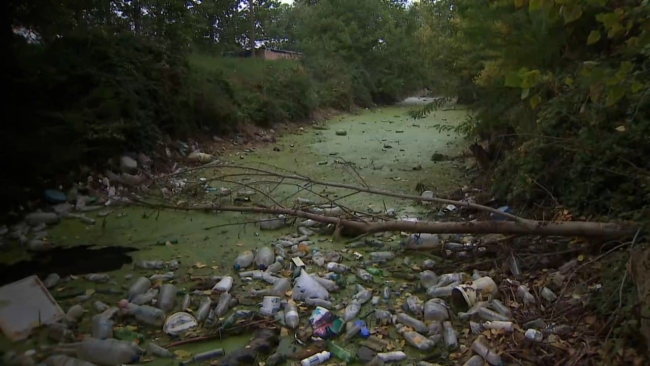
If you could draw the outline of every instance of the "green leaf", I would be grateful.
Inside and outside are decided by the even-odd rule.
[[[514,0],[514,4],[516,8],[520,8],[524,6],[525,4],[525,0]]]
[[[540,82],[541,78],[541,72],[538,70],[532,70],[527,72],[523,75],[521,84],[519,85],[523,88],[530,88],[534,87]]]
[[[565,81],[564,81],[567,86],[571,86],[574,82],[573,78],[569,77],[565,78]]]
[[[591,5],[604,6],[606,5],[608,0],[587,0],[587,3]]]
[[[644,85],[642,83],[638,82],[634,82],[631,86],[630,90],[631,88],[632,93],[636,93],[643,89],[644,89]]]
[[[524,88],[526,89],[522,89],[521,96],[521,100],[523,100],[527,98],[529,96],[530,90],[529,88]]]
[[[563,6],[563,15],[565,23],[566,24],[570,23],[577,20],[582,16],[583,12],[581,6],[576,4],[567,4]]]
[[[606,101],[606,106],[612,106],[616,104],[619,100],[625,96],[625,89],[622,87],[618,86],[614,86],[614,87],[609,88],[609,92]]]
[[[537,105],[541,102],[541,97],[538,95],[536,95],[532,97],[529,102],[532,109],[535,109]]]
[[[510,87],[520,87],[522,79],[521,78],[517,72],[511,72],[506,75],[505,82],[505,86]]]
[[[543,5],[543,0],[530,0],[529,5],[529,11],[535,11],[541,9],[541,8]]]
[[[589,45],[593,44],[597,42],[601,39],[601,35],[600,31],[596,30],[594,30],[590,32],[590,33],[587,40],[587,45]]]

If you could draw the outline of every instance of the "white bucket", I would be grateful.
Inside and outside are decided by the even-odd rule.
[[[273,315],[279,311],[281,307],[281,298],[276,296],[265,296],[261,305],[261,313],[265,315]]]
[[[495,297],[498,293],[498,289],[496,284],[492,278],[485,276],[487,277],[482,277],[475,280],[470,283],[456,286],[452,289],[452,301],[454,306],[464,311],[468,310],[480,300],[484,300],[490,297]]]

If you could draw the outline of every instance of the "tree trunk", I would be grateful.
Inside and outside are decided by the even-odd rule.
[[[255,52],[256,24],[255,19],[254,0],[249,0],[249,15],[251,24],[250,25],[249,40],[251,52],[251,58],[255,58]]]

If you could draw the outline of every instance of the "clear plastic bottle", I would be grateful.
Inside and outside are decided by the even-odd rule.
[[[135,262],[135,266],[138,268],[143,269],[161,269],[165,268],[165,263],[164,261],[156,260],[139,260]]]
[[[463,366],[483,366],[484,364],[484,360],[481,356],[477,355],[474,355],[463,364]]]
[[[427,289],[434,286],[438,283],[438,277],[434,272],[429,270],[425,270],[425,271],[420,272],[420,282],[422,287],[426,289]]]
[[[65,355],[53,355],[44,360],[44,365],[47,366],[97,366],[92,363],[81,360],[77,358],[70,357]]]
[[[256,252],[254,261],[258,269],[264,270],[274,262],[275,256],[273,250],[268,247],[262,247]]]
[[[357,300],[353,300],[345,309],[344,318],[346,322],[349,321],[353,320],[359,313],[361,309],[361,305]]]
[[[487,308],[488,307],[482,307],[480,308],[479,308],[477,313],[480,318],[486,321],[507,321],[510,319],[509,318],[492,310]]]
[[[160,309],[151,306],[145,305],[141,305],[129,304],[128,309],[128,313],[134,316],[139,322],[150,325],[158,327],[162,326],[166,318],[165,312]]]
[[[145,293],[137,295],[131,300],[131,303],[138,305],[144,305],[149,304],[158,296],[159,292],[159,290],[155,288],[152,288],[145,292]]]
[[[131,301],[136,296],[144,293],[148,291],[152,287],[152,283],[148,278],[144,277],[140,277],[132,284],[128,291],[127,300]]]
[[[443,337],[445,344],[448,349],[453,349],[451,350],[458,348],[458,344],[457,335],[455,330],[452,325],[450,321],[446,321],[444,322],[443,323]]]
[[[455,282],[447,286],[433,287],[428,288],[426,293],[429,297],[433,298],[437,298],[450,297],[452,293],[453,289],[460,282]]]
[[[495,299],[494,299],[489,302],[489,307],[510,320],[512,317],[512,313],[510,309],[504,304],[499,300]]]
[[[84,276],[86,280],[93,282],[100,283],[104,283],[109,281],[111,277],[107,274],[103,273],[93,273],[85,276]]]
[[[169,284],[165,284],[161,286],[156,306],[166,313],[167,313],[173,310],[175,305],[177,290],[176,286]]]
[[[360,267],[357,271],[357,275],[360,279],[364,281],[369,282],[373,281],[373,277],[370,273],[365,270],[361,268]]]
[[[73,326],[77,325],[78,323],[82,318],[84,314],[84,309],[81,305],[77,304],[69,308],[70,309],[66,312],[64,320],[65,320],[66,324]]]
[[[396,255],[394,252],[390,251],[380,251],[378,252],[370,252],[369,256],[372,262],[377,263],[377,262],[386,261],[394,259]]]
[[[104,314],[98,314],[92,317],[92,324],[91,333],[92,337],[98,339],[105,339],[113,337],[113,321]]]
[[[540,342],[542,341],[544,337],[543,333],[537,330],[533,329],[527,329],[525,333],[525,338],[535,342]]]
[[[196,318],[199,323],[202,323],[207,317],[210,311],[212,302],[210,298],[208,297],[204,297],[199,306],[199,308],[197,312]]]
[[[349,267],[345,265],[335,262],[329,262],[326,267],[327,269],[328,270],[339,274],[348,272],[349,271]]]
[[[116,365],[129,364],[138,362],[145,351],[132,342],[127,342],[114,339],[105,339],[103,340],[91,338],[86,338],[79,345],[77,351],[77,357],[83,360],[100,365]]]
[[[509,321],[486,321],[483,325],[484,328],[487,329],[502,330],[509,333],[514,331],[514,323],[513,323]]]
[[[419,333],[414,331],[407,331],[402,328],[400,332],[408,344],[422,351],[427,351],[431,349],[435,346],[435,343],[431,340],[425,337]]]
[[[528,305],[537,303],[535,298],[529,291],[528,287],[524,285],[520,285],[517,289],[517,294],[519,297],[523,299],[524,304]]]
[[[354,298],[359,301],[359,303],[363,305],[372,299],[372,290],[365,289],[361,289],[358,293],[354,295]]]
[[[298,309],[295,303],[291,299],[285,306],[284,312],[285,318],[285,322],[289,328],[294,329],[298,328],[299,322],[299,316]]]
[[[229,308],[232,297],[228,292],[223,292],[220,296],[215,311],[216,314],[219,318],[225,315]]]
[[[306,298],[305,301],[306,304],[312,306],[327,308],[331,308],[333,307],[333,303],[329,301],[323,299],[317,298]]]
[[[422,250],[439,249],[441,245],[440,236],[436,234],[420,233],[422,234],[412,234],[404,243],[406,249],[415,250]]]
[[[424,304],[424,320],[427,321],[431,320],[444,321],[449,319],[449,311],[445,304],[442,300],[433,298],[435,299],[431,299]]]
[[[489,364],[494,366],[498,366],[502,365],[502,362],[500,356],[489,348],[485,343],[484,337],[478,337],[472,344],[471,349],[478,355],[484,358]]]
[[[391,296],[391,291],[389,287],[384,287],[383,291],[382,292],[382,296],[384,300],[389,300]]]
[[[222,279],[213,286],[212,291],[214,293],[228,292],[232,288],[233,282],[233,277],[229,276],[224,276]]]
[[[419,297],[415,296],[410,296],[406,299],[406,303],[409,311],[417,316],[421,316],[423,313],[424,309],[424,305],[422,301]]]
[[[190,294],[186,294],[183,299],[181,307],[181,311],[186,311],[191,305],[191,298]]]
[[[149,342],[146,347],[147,352],[157,357],[166,358],[173,358],[174,354],[170,351],[169,350],[158,345],[152,342]]]
[[[421,321],[410,316],[404,313],[399,313],[396,317],[397,322],[398,322],[405,325],[410,327],[416,331],[419,332],[423,332],[423,333],[428,331],[428,327]]]
[[[392,351],[394,352],[377,353],[377,357],[384,362],[390,363],[391,362],[399,362],[404,360],[408,357],[407,356],[404,352],[400,351]]]
[[[234,262],[234,266],[235,270],[239,270],[247,268],[252,264],[255,257],[253,253],[252,252],[247,250],[243,252],[236,258]]]
[[[311,274],[311,277],[322,286],[323,286],[326,290],[334,292],[339,290],[339,287],[336,282],[319,276],[316,274]]]
[[[267,273],[271,273],[271,274],[280,272],[283,268],[283,267],[282,263],[278,262],[276,257],[276,261],[267,268],[266,271]]]
[[[105,311],[105,310],[109,309],[109,306],[106,304],[100,301],[96,301],[93,303],[93,307],[94,307],[96,311],[101,312]]]

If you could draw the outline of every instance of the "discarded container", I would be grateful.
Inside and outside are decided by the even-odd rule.
[[[545,287],[541,290],[540,295],[545,301],[552,302],[556,300],[557,300],[558,297],[557,296],[553,291],[546,287]]]
[[[79,344],[77,352],[77,357],[83,360],[100,365],[117,365],[134,363],[138,362],[145,351],[132,342],[127,342],[114,339],[106,339],[102,340],[91,338],[86,338]]]
[[[485,343],[485,339],[481,336],[475,340],[472,344],[471,349],[478,355],[484,358],[489,364],[495,366],[499,366],[503,364],[499,355],[490,349],[488,347]]]
[[[425,337],[419,333],[414,331],[408,331],[402,330],[401,332],[403,336],[407,343],[421,351],[427,351],[431,349],[435,346],[435,343],[431,340]]]
[[[84,314],[84,309],[81,305],[77,304],[69,308],[65,315],[65,323],[71,326],[76,326],[80,321]]]
[[[387,260],[392,260],[397,255],[393,252],[389,251],[382,251],[380,252],[371,252],[369,255],[371,259],[373,262],[377,262]]]
[[[82,360],[64,355],[53,355],[44,360],[44,365],[49,366],[97,366],[92,363]]]
[[[40,224],[52,225],[56,224],[60,221],[60,217],[56,213],[52,212],[35,212],[29,214],[25,216],[25,221],[28,225],[32,226],[36,226]]]
[[[253,253],[250,251],[243,251],[235,260],[234,266],[235,270],[239,270],[247,268],[252,264],[255,257]]]
[[[0,328],[7,338],[13,341],[18,341],[26,338],[30,335],[33,328],[44,324],[48,325],[56,322],[62,319],[64,315],[63,311],[37,276],[31,276],[20,280],[0,287],[0,320]]]
[[[528,305],[537,303],[535,298],[529,291],[528,287],[524,285],[520,285],[517,289],[517,295],[524,300],[524,304]]]
[[[488,305],[491,308],[508,319],[508,320],[512,318],[512,313],[510,309],[504,304],[500,301],[496,299],[492,299]]]
[[[139,277],[131,286],[128,291],[127,300],[131,301],[136,296],[144,293],[150,289],[152,285],[151,281],[145,277]]]
[[[231,300],[233,299],[232,295],[228,292],[224,292],[220,294],[217,305],[214,310],[216,317],[220,317],[224,316],[227,312],[231,304]]]
[[[399,313],[396,317],[397,322],[403,324],[412,328],[416,331],[419,332],[423,332],[423,333],[428,331],[428,327],[421,321],[410,316],[404,313]]]
[[[509,321],[488,321],[483,324],[483,327],[486,329],[502,330],[509,333],[514,331],[514,323],[513,323]]]
[[[228,292],[232,288],[233,282],[233,278],[230,276],[224,276],[220,281],[213,286],[212,291],[214,293]]]
[[[413,234],[405,241],[403,245],[405,249],[412,250],[426,250],[437,249],[441,247],[440,237],[436,234],[420,233],[422,234]]]
[[[152,342],[149,342],[146,347],[147,352],[158,357],[165,358],[171,358],[175,357],[173,353],[167,349],[160,346]]]
[[[309,321],[313,329],[314,336],[326,339],[332,338],[340,333],[345,323],[338,316],[326,309],[318,306],[312,313],[309,319]]]
[[[158,300],[156,304],[158,308],[167,313],[173,310],[175,305],[176,295],[178,291],[175,285],[169,284],[165,284],[161,286],[159,293]]]
[[[478,301],[498,294],[498,289],[496,284],[492,278],[485,276],[473,281],[469,284],[464,284],[454,287],[451,294],[453,304],[460,309],[468,309],[474,305]]]
[[[307,358],[303,359],[301,362],[301,366],[313,366],[320,365],[330,359],[331,353],[327,351],[323,351]]]
[[[449,319],[449,311],[442,300],[433,298],[426,302],[424,306],[424,320],[429,321],[433,320],[442,322]]]
[[[443,323],[443,337],[445,344],[448,349],[453,349],[451,350],[458,348],[458,344],[457,335],[455,330],[452,325],[450,321],[446,321],[444,322]]]
[[[275,258],[274,253],[272,249],[268,247],[262,247],[256,252],[254,260],[257,266],[260,270],[264,270],[273,263]]]
[[[484,360],[481,356],[477,355],[474,355],[463,364],[463,366],[483,366],[485,361]]]
[[[105,339],[113,337],[113,321],[102,314],[96,314],[92,319],[92,328],[91,333],[93,338],[100,339]]]
[[[191,314],[184,312],[177,312],[168,317],[164,324],[163,328],[164,332],[172,336],[177,336],[182,334],[189,330],[194,328],[198,326],[198,321]]]
[[[485,307],[482,307],[478,309],[478,316],[482,319],[488,321],[509,321],[509,317],[507,317],[503,315]]]
[[[543,333],[537,330],[533,329],[527,329],[525,333],[525,338],[535,342],[540,342],[542,341],[544,337]]]
[[[284,311],[285,324],[292,329],[296,329],[299,324],[299,316],[298,309],[295,303],[290,300],[286,305]]]
[[[378,358],[382,361],[387,363],[394,362],[399,362],[404,360],[408,357],[407,356],[404,352],[400,351],[392,351],[394,352],[379,353],[377,354],[377,358]]]
[[[224,349],[219,348],[213,350],[194,355],[191,360],[182,362],[180,366],[187,366],[194,363],[199,363],[226,355]]]
[[[260,313],[267,316],[272,316],[280,310],[281,302],[280,297],[274,296],[265,296],[261,305]]]
[[[129,304],[128,313],[134,316],[139,322],[158,327],[163,325],[166,318],[165,314],[163,310],[146,305],[141,305]]]

